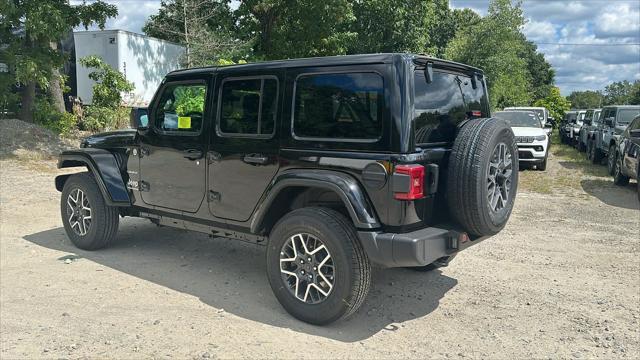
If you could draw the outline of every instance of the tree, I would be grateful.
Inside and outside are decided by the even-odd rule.
[[[634,90],[634,86],[640,86],[640,80],[636,80],[634,84],[626,80],[623,81],[615,82],[605,87],[604,94],[605,98],[604,105],[623,105],[630,104],[632,100],[632,93]]]
[[[323,1],[307,0],[241,0],[235,14],[242,39],[253,43],[253,53],[256,58],[269,59],[282,59],[300,57],[321,56],[346,54],[349,46],[356,38],[356,33],[351,30],[350,26],[355,19],[350,0],[327,0]]]
[[[520,40],[523,44],[520,54],[521,58],[525,59],[531,80],[532,101],[548,97],[555,82],[555,71],[549,62],[545,59],[544,54],[537,52],[537,46],[532,42],[527,40],[525,36],[522,33]]]
[[[571,109],[571,104],[565,97],[561,95],[559,87],[552,87],[548,96],[543,99],[540,99],[534,102],[534,106],[544,107],[549,110],[550,116],[557,120],[563,119],[565,112]]]
[[[356,39],[349,47],[349,53],[411,52],[418,53],[422,52],[427,48],[429,41],[429,33],[426,28],[429,19],[433,17],[432,2],[421,0],[409,0],[399,2],[395,0],[370,0],[368,1],[353,1],[353,10],[355,20],[351,28],[356,34]]]
[[[455,37],[446,48],[445,55],[449,59],[478,67],[484,70],[488,78],[488,82],[491,92],[491,104],[493,108],[502,108],[507,106],[528,104],[531,99],[531,76],[527,67],[527,61],[520,56],[525,51],[520,30],[524,22],[520,3],[512,4],[510,0],[492,0],[489,7],[487,16],[481,19],[478,23],[459,30]]]
[[[570,94],[567,98],[574,108],[579,109],[590,109],[599,108],[603,106],[604,100],[604,96],[601,91],[596,91],[588,90],[586,91],[575,91]]]
[[[95,70],[89,73],[87,77],[96,82],[93,88],[93,94],[92,105],[97,106],[115,108],[120,106],[122,101],[121,93],[126,92],[130,92],[134,90],[134,85],[126,79],[124,75],[105,62],[100,57],[94,56],[89,56],[84,58],[79,59],[79,63],[84,66]]]
[[[55,107],[59,112],[64,112],[63,87],[63,79],[60,73],[63,59],[57,47],[58,42],[74,28],[80,25],[87,27],[94,23],[103,28],[107,18],[117,15],[117,7],[98,0],[89,4],[70,5],[68,0],[2,0],[0,4],[0,27],[8,56],[8,62],[14,82],[19,85],[21,94],[21,119],[32,122],[32,109],[37,87],[48,91]]]
[[[229,0],[163,0],[157,14],[151,15],[142,29],[147,35],[178,43],[186,47],[183,63],[187,67],[202,66],[215,64],[219,59],[232,58],[240,58],[246,56],[246,45],[236,37],[232,36],[234,24],[232,13],[229,7]]]

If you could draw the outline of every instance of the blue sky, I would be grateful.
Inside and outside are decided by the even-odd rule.
[[[523,0],[524,15],[528,22],[522,30],[529,40],[539,44],[539,49],[556,70],[556,82],[564,96],[575,90],[599,90],[611,82],[623,80],[640,80],[640,45],[630,45],[620,46],[614,44],[640,44],[640,0]],[[147,17],[157,11],[161,0],[106,0],[118,6],[119,14],[117,18],[108,20],[107,29],[122,29],[140,33]],[[482,15],[486,14],[489,0],[450,0],[453,8],[470,8]],[[564,44],[593,44],[599,46],[571,45],[553,45],[557,43]],[[71,3],[79,3],[79,0],[72,0]]]

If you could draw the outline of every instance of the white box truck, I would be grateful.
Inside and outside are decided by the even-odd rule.
[[[74,33],[77,86],[77,95],[84,104],[91,104],[94,81],[87,76],[92,70],[80,65],[78,60],[86,56],[95,55],[100,57],[107,63],[125,75],[126,79],[135,85],[135,90],[130,94],[123,94],[124,105],[135,106],[147,106],[165,75],[169,72],[180,68],[180,61],[185,51],[184,47],[176,44],[143,35],[122,30],[106,30],[102,31],[79,31]]]

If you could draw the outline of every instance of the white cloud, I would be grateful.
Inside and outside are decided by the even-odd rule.
[[[612,6],[607,7],[605,12],[602,13],[596,18],[594,32],[597,37],[607,38],[610,37],[629,37],[637,39],[640,39],[640,8],[637,7],[633,8],[628,4],[615,4]]]
[[[556,70],[556,83],[561,89],[562,93],[566,95],[575,90],[600,89],[614,81],[627,80],[631,81],[640,79],[640,46],[633,45],[619,46],[579,46],[567,44],[587,44],[610,45],[621,43],[640,43],[640,1],[636,0],[595,1],[585,0],[523,0],[523,12],[528,21],[522,30],[528,39],[536,43],[562,43],[568,45],[539,45],[539,49]],[[471,6],[476,11],[482,14],[486,13],[489,0],[451,0],[452,6],[457,7]]]
[[[105,0],[105,2],[116,5],[118,8],[118,13],[117,17],[108,19],[105,26],[105,29],[117,29],[126,30],[138,33],[142,33],[142,28],[148,17],[153,14],[157,13],[160,6],[160,0],[146,0],[134,1],[128,0],[124,1],[118,0]],[[72,0],[71,5],[82,4],[82,0]],[[92,26],[89,30],[96,30],[97,26]],[[84,28],[80,28],[77,30],[84,30]]]
[[[547,21],[541,21],[539,22],[529,19],[522,29],[526,37],[530,40],[536,42],[545,42],[554,41],[556,37],[556,27],[551,23]]]

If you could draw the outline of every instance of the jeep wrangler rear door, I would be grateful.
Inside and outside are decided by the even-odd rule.
[[[206,119],[210,118],[206,104],[208,95],[206,78],[166,82],[156,96],[149,112],[149,126],[147,130],[140,133],[140,163],[141,195],[144,202],[150,205],[190,212],[196,212],[203,200],[206,189],[206,162],[204,158],[206,150]]]
[[[208,190],[209,209],[215,217],[239,221],[248,220],[262,195],[279,168],[278,115],[278,107],[281,100],[280,89],[279,72],[252,74],[220,74],[216,93],[217,113],[215,125],[212,131],[210,150],[208,154],[209,165],[209,185]]]

